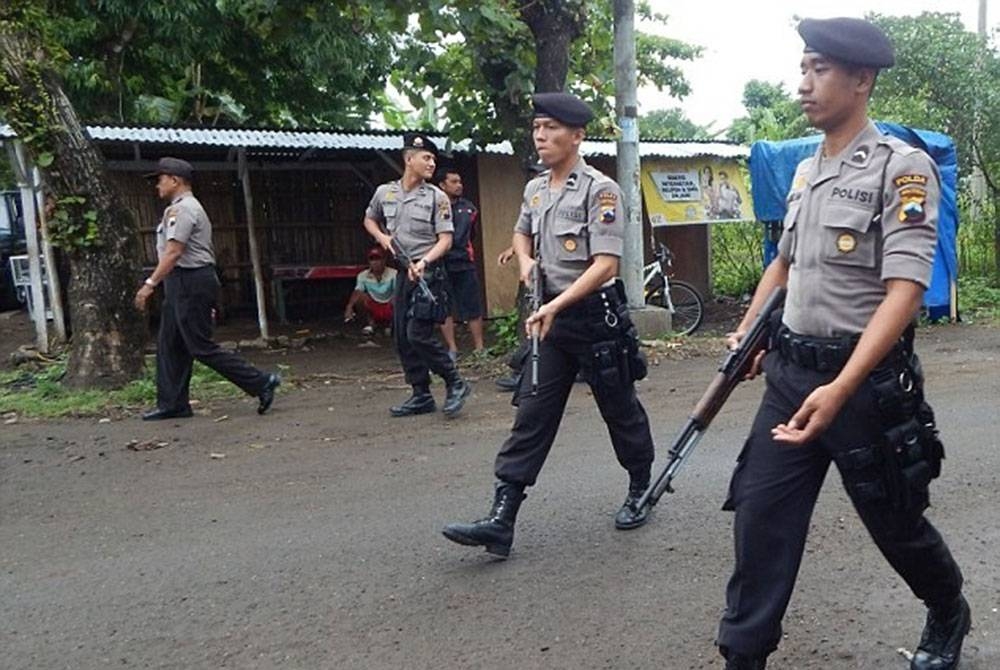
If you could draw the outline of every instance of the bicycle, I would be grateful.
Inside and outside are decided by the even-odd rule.
[[[644,295],[646,304],[662,307],[668,310],[671,315],[672,330],[675,334],[688,335],[695,331],[702,323],[704,316],[704,300],[696,288],[687,282],[670,279],[673,256],[672,252],[662,243],[657,243],[657,248],[654,254],[654,260],[643,267],[643,277]]]

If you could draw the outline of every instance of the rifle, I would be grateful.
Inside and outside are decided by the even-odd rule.
[[[399,242],[392,236],[391,243],[395,256],[405,263],[408,268],[414,264],[411,256],[405,250]],[[421,292],[432,304],[437,305],[437,300],[428,285],[424,277],[420,276],[417,281],[418,287]]]
[[[531,313],[537,312],[542,305],[542,282],[540,262],[540,231],[533,236],[533,254],[534,262],[531,279]],[[537,396],[540,352],[539,354],[539,327],[530,331],[531,349],[531,394]]]
[[[769,325],[772,314],[782,307],[786,291],[784,287],[776,287],[770,294],[749,329],[736,348],[730,351],[720,366],[716,375],[693,410],[685,425],[668,452],[669,459],[664,469],[635,505],[637,510],[655,506],[664,492],[673,492],[671,482],[733,390],[750,370],[758,353],[767,347],[769,335]]]

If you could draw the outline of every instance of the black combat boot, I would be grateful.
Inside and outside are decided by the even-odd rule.
[[[462,408],[468,395],[471,393],[471,386],[463,378],[459,377],[455,380],[447,385],[446,398],[442,409],[444,414],[450,417],[456,415]]]
[[[622,506],[617,513],[615,519],[615,527],[620,530],[625,530],[637,528],[645,524],[648,519],[649,507],[638,508],[638,502],[648,487],[649,481],[648,476],[640,480],[632,480],[629,486],[628,493]]]
[[[971,626],[971,614],[969,605],[963,596],[959,595],[957,599],[945,607],[930,607],[919,646],[910,664],[911,670],[952,670],[958,666],[963,642]]]
[[[749,656],[733,652],[724,647],[720,647],[720,652],[726,660],[725,670],[766,670],[766,655],[762,656]]]
[[[484,546],[487,552],[504,558],[509,555],[513,539],[516,516],[521,503],[525,497],[522,486],[501,482],[497,482],[494,502],[489,516],[469,524],[458,523],[447,525],[442,531],[445,537],[454,542],[469,546]]]
[[[399,417],[423,414],[436,411],[436,405],[433,397],[430,392],[428,387],[422,387],[414,386],[412,394],[409,398],[400,405],[391,407],[390,414],[394,417]]]

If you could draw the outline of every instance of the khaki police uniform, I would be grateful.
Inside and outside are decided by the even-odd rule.
[[[518,410],[511,433],[495,460],[495,474],[499,481],[521,487],[533,485],[552,445],[577,373],[582,369],[607,426],[618,461],[629,472],[631,481],[644,488],[648,484],[654,452],[647,414],[635,394],[634,379],[646,373],[636,369],[637,338],[620,284],[613,282],[558,313],[545,339],[539,343],[538,392],[532,395],[529,366],[522,366],[520,390],[514,395]],[[527,236],[538,236],[538,253],[546,302],[563,292],[585,272],[595,254],[622,255],[625,219],[618,184],[580,159],[560,190],[550,189],[548,172],[526,184],[521,211],[514,231]]]
[[[448,313],[447,279],[442,263],[438,261],[427,266],[424,276],[427,284],[437,300],[437,305],[430,303],[409,278],[405,266],[397,274],[394,298],[393,329],[394,340],[407,382],[421,393],[429,393],[430,371],[440,376],[450,385],[460,380],[457,369],[435,332],[435,325],[444,321]],[[423,183],[406,193],[398,179],[377,187],[365,215],[383,226],[415,263],[432,249],[440,234],[454,232],[451,204],[446,194],[434,185]]]
[[[933,413],[923,400],[920,365],[912,351],[912,331],[901,341],[847,402],[828,429],[812,444],[796,448],[774,442],[770,429],[790,418],[814,389],[833,380],[849,357],[858,338],[885,297],[887,279],[904,279],[928,286],[935,247],[940,189],[937,167],[924,152],[884,135],[869,123],[839,156],[824,157],[821,149],[797,166],[778,252],[789,265],[786,304],[775,347],[764,359],[767,388],[749,437],[738,459],[725,509],[735,510],[736,566],[727,589],[727,607],[719,628],[719,646],[751,657],[763,657],[775,649],[782,635],[781,622],[794,586],[813,508],[831,461],[836,463],[854,507],[880,550],[917,597],[932,607],[946,607],[959,596],[963,578],[939,532],[922,516],[929,499],[927,485],[940,465],[939,442],[891,468],[909,473],[903,478],[888,474],[890,462],[881,445],[916,413],[920,424],[933,423]],[[932,438],[914,429],[923,444]]]
[[[212,339],[214,325],[212,315],[220,285],[216,274],[211,224],[205,210],[192,193],[186,192],[176,197],[166,209],[156,231],[158,257],[162,257],[170,240],[185,244],[184,251],[174,267],[164,280],[164,294],[157,348],[157,405],[161,410],[181,412],[189,408],[189,386],[193,363],[196,359],[216,371],[250,395],[258,396],[268,384],[269,375],[252,366],[236,354],[222,349]]]

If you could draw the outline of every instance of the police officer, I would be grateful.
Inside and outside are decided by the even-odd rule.
[[[217,372],[249,394],[258,398],[258,414],[266,413],[273,401],[275,391],[281,380],[277,374],[262,372],[234,353],[224,350],[212,341],[213,322],[212,311],[216,303],[219,283],[215,268],[211,223],[201,204],[191,192],[192,166],[183,159],[164,157],[159,160],[156,171],[146,175],[150,179],[155,177],[158,196],[169,203],[156,230],[158,263],[152,274],[144,280],[135,297],[135,306],[142,311],[157,285],[164,283],[164,296],[157,347],[157,407],[143,414],[143,420],[158,420],[193,416],[189,401],[189,386],[193,363],[196,359]]]
[[[401,404],[390,408],[390,415],[400,417],[436,411],[436,403],[430,391],[430,371],[442,377],[446,384],[446,396],[442,409],[445,415],[454,416],[461,410],[471,390],[435,334],[436,325],[443,323],[448,313],[447,281],[441,260],[452,245],[453,231],[451,202],[440,189],[426,182],[434,175],[437,149],[433,142],[422,133],[404,134],[403,158],[405,167],[401,179],[377,187],[366,212],[363,225],[382,247],[401,260],[403,256],[410,261],[397,275],[394,297],[393,336],[407,383],[412,386],[412,395]],[[420,285],[421,279],[429,290],[425,291]]]
[[[488,517],[469,524],[450,524],[442,530],[447,538],[463,545],[484,546],[490,554],[508,556],[512,543],[515,519],[527,487],[534,484],[555,437],[578,370],[583,370],[608,429],[618,461],[630,476],[627,496],[614,521],[618,529],[636,528],[646,522],[646,512],[637,510],[635,504],[648,485],[654,450],[647,416],[635,393],[634,380],[645,376],[645,369],[620,283],[616,278],[623,246],[624,220],[618,184],[587,164],[578,154],[592,111],[573,94],[545,93],[534,95],[533,139],[538,156],[550,170],[526,184],[521,212],[512,237],[522,282],[530,285],[533,267],[538,262],[543,278],[544,304],[526,319],[526,327],[540,336],[537,387],[534,391],[529,369],[522,370],[520,387],[514,399],[519,406],[511,433],[495,460],[495,500]]]
[[[894,64],[893,48],[883,31],[860,19],[802,20],[797,29],[805,42],[799,96],[805,115],[825,136],[815,155],[798,165],[791,188],[778,257],[767,267],[746,317],[729,342],[734,347],[773,287],[787,286],[787,298],[774,349],[763,358],[766,391],[749,436],[737,462],[725,508],[734,511],[736,566],[727,588],[727,603],[717,640],[729,670],[762,669],[781,638],[781,623],[796,579],[812,511],[831,461],[836,464],[856,511],[885,558],[928,609],[926,625],[911,664],[911,670],[944,670],[956,667],[970,620],[969,607],[961,593],[962,575],[939,532],[924,518],[930,479],[938,475],[943,450],[934,430],[933,412],[923,399],[921,370],[912,348],[912,324],[931,276],[940,195],[939,174],[927,154],[879,132],[867,117],[867,105],[878,71]]]
[[[449,286],[449,295],[452,299],[454,315],[449,314],[440,330],[448,346],[449,354],[453,359],[457,359],[457,343],[455,337],[455,320],[466,322],[473,340],[474,353],[481,355],[484,351],[483,313],[480,295],[480,287],[472,244],[479,213],[474,204],[463,197],[464,187],[461,176],[456,168],[445,168],[438,171],[434,181],[448,197],[452,205],[452,217],[454,228],[452,246],[444,258]]]

